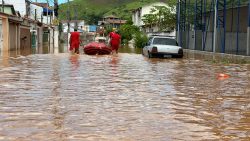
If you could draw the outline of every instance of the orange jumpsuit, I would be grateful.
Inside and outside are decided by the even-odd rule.
[[[70,38],[70,50],[71,52],[74,48],[75,50],[76,51],[74,52],[79,53],[80,38],[80,33],[78,32],[72,32]]]
[[[110,39],[115,32],[110,32],[109,35],[109,37]]]
[[[120,44],[121,36],[119,34],[115,33],[113,34],[112,34],[110,43],[113,51],[114,49],[117,53]]]

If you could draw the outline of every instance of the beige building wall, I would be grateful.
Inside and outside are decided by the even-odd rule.
[[[9,22],[7,17],[2,16],[2,31],[3,35],[2,33],[3,43],[3,55],[9,56]]]
[[[9,28],[9,35],[11,38],[11,42],[8,44],[10,45],[9,50],[13,51],[16,50],[17,50],[18,46],[18,42],[17,38],[18,32],[18,25],[17,25],[14,23],[10,23]]]

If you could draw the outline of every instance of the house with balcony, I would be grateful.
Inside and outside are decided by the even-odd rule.
[[[122,25],[126,23],[127,21],[117,17],[113,15],[107,15],[109,16],[104,16],[102,21],[98,21],[98,25],[101,26],[99,25],[107,26],[111,26],[113,28],[118,28]]]

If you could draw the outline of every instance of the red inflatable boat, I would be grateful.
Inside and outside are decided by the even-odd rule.
[[[85,45],[83,49],[85,54],[92,55],[104,55],[111,54],[112,51],[110,47],[109,47],[105,44],[106,38],[102,37],[97,37],[95,40],[95,42],[92,42],[86,45]]]
[[[109,47],[104,43],[94,42],[92,42],[90,43],[86,45],[85,45],[83,49],[85,54],[92,55],[103,55],[110,54],[112,51],[110,47]]]

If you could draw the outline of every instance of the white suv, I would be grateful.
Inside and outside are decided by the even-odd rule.
[[[178,44],[176,40],[172,37],[166,36],[153,36],[151,37],[150,37],[148,42],[144,48],[143,46],[143,49],[142,54],[150,58],[155,57],[161,57],[168,58],[175,57],[182,58],[183,56],[183,51],[182,47],[178,46]]]

